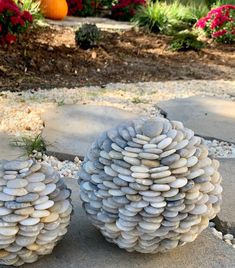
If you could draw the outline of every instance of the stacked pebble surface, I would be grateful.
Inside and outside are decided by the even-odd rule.
[[[91,147],[86,156],[79,174],[80,193],[84,209],[94,225],[98,227],[107,240],[114,243],[128,251],[135,251],[146,253],[164,252],[193,241],[208,225],[210,219],[214,218],[220,209],[222,187],[220,186],[221,177],[217,170],[220,162],[208,158],[208,150],[200,137],[195,136],[193,131],[184,127],[182,123],[177,121],[170,121],[161,117],[152,119],[139,119],[119,126],[101,134]]]
[[[70,200],[70,191],[66,186],[58,174],[51,166],[29,160],[24,161],[20,160],[15,160],[11,161],[1,161],[0,164],[0,253],[0,264],[19,266],[25,263],[31,263],[36,261],[38,257],[46,254],[50,254],[58,241],[64,236],[67,231],[67,227],[70,222],[70,215],[72,211],[72,206]]]

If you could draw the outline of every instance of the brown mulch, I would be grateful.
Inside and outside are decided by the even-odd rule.
[[[220,79],[229,80],[234,80],[235,76],[235,45],[225,45],[212,43],[199,52],[190,51],[186,52],[172,52],[168,49],[171,38],[166,36],[145,33],[132,31],[123,33],[117,33],[103,32],[103,37],[99,47],[88,50],[83,50],[75,46],[74,33],[73,29],[59,27],[55,28],[47,27],[42,27],[33,30],[22,38],[19,43],[13,45],[7,49],[0,48],[0,90],[11,90],[18,91],[28,89],[63,87],[73,87],[93,85],[103,85],[113,82],[135,82],[152,81],[201,79],[216,80]]]

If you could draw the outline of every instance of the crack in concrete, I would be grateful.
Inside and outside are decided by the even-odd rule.
[[[212,220],[210,221],[214,222],[217,230],[222,232],[224,235],[224,233],[227,234],[227,233],[232,234],[235,236],[235,223],[232,223],[232,224],[226,221],[221,220],[218,215]]]

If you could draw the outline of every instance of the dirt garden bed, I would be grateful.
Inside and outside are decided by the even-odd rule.
[[[199,52],[190,51],[186,52],[172,52],[168,49],[170,37],[139,32],[131,31],[123,33],[117,33],[103,32],[103,37],[100,47],[85,51],[75,46],[74,37],[74,30],[70,28],[56,27],[42,27],[34,30],[22,39],[20,43],[13,45],[7,49],[0,48],[0,90],[8,90],[19,91],[27,89],[62,87],[73,87],[93,85],[103,85],[113,82],[122,82],[126,83],[131,82],[151,81],[205,79],[212,80],[222,79],[227,80],[233,80],[235,76],[235,45],[225,45],[212,43]]]

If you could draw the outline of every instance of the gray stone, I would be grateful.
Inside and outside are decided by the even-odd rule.
[[[40,172],[35,172],[37,173],[34,173],[26,177],[26,179],[30,182],[40,182],[44,180],[45,178],[45,174],[44,174]]]
[[[28,181],[24,179],[17,179],[13,180],[9,180],[7,183],[7,187],[10,188],[21,188],[25,187],[28,183]]]
[[[163,129],[163,124],[162,120],[148,120],[148,121],[144,123],[143,128],[143,134],[151,138],[155,137],[160,135]]]
[[[36,192],[40,192],[44,190],[45,190],[46,186],[44,183],[40,182],[32,182],[28,184],[26,188],[29,192],[34,192],[38,193]]]
[[[16,201],[19,202],[24,202],[22,203],[27,202],[32,202],[38,199],[39,197],[40,196],[36,193],[28,193],[27,195],[21,196],[16,198]]]
[[[231,101],[217,98],[215,97],[210,97],[196,96],[187,98],[165,101],[158,103],[158,107],[165,111],[170,119],[176,119],[182,121],[186,127],[192,128],[195,132],[197,134],[207,137],[211,137],[228,141],[235,142],[235,103]]]
[[[124,121],[126,121],[139,117],[135,114],[126,112],[118,109],[105,106],[79,105],[65,105],[60,107],[56,107],[44,114],[43,119],[45,122],[45,127],[43,131],[43,135],[48,143],[54,145],[48,147],[48,150],[62,154],[67,154],[78,155],[83,157],[94,140],[99,134],[107,129]]]
[[[216,222],[224,231],[225,229],[227,233],[234,233],[235,231],[235,214],[231,213],[231,209],[234,205],[235,199],[234,191],[235,192],[234,168],[235,164],[235,159],[226,159],[222,160],[221,158],[220,163],[220,167],[219,169],[221,173],[222,177],[223,197],[223,201],[221,206],[221,210],[218,215],[217,217],[218,217]]]
[[[172,138],[168,137],[166,138],[160,142],[158,144],[158,148],[160,149],[164,149],[169,146],[172,142]]]
[[[3,189],[3,193],[8,194],[6,195],[18,196],[22,196],[27,194],[28,193],[26,189],[24,188],[19,188],[13,189],[15,188],[10,188],[4,187]]]
[[[20,202],[11,201],[7,201],[9,202],[5,202],[5,207],[9,209],[19,209],[29,207],[31,204],[28,202],[24,202],[26,203],[22,202],[18,203]]]
[[[180,155],[176,154],[171,154],[173,155],[170,155],[166,157],[161,159],[161,164],[167,166],[171,165],[172,164],[176,161],[180,159]]]
[[[29,167],[29,161],[25,161],[15,160],[14,161],[10,161],[5,163],[4,166],[3,166],[5,170],[19,170]]]
[[[20,224],[24,226],[29,226],[38,224],[40,221],[40,219],[38,218],[34,218],[30,217],[26,219],[20,221]]]

